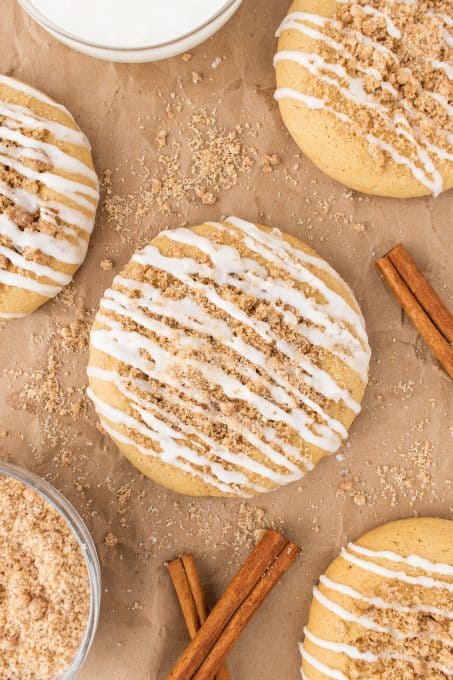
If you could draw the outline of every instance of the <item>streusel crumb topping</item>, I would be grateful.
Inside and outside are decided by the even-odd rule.
[[[90,604],[90,588],[86,564],[79,545],[62,516],[36,492],[21,482],[6,476],[0,476],[0,680],[53,680],[68,667],[80,644],[87,624]]]

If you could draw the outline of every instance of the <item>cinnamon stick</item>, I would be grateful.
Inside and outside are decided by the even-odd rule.
[[[453,343],[453,315],[416,265],[410,254],[402,244],[399,244],[387,253],[387,254],[400,275],[419,303],[425,310],[431,319],[433,323],[449,343]]]
[[[193,680],[209,680],[223,662],[249,621],[282,576],[295,560],[300,551],[299,547],[292,543],[288,543],[274,562],[270,566],[252,591],[232,617],[219,638],[198,670],[193,677]]]
[[[195,563],[195,560],[193,556],[189,554],[183,554],[181,557],[181,561],[184,568],[195,605],[200,623],[203,624],[209,613],[203,589]]]
[[[181,609],[191,639],[193,639],[201,624],[203,624],[207,617],[209,612],[204,593],[193,556],[189,554],[186,554],[177,559],[166,564],[175,589]],[[217,670],[215,674],[215,680],[231,680],[230,673],[225,665],[221,665]],[[210,678],[214,677],[213,673]]]
[[[186,625],[192,640],[200,627],[200,620],[185,570],[181,559],[177,559],[167,564],[167,565],[175,590]]]
[[[383,275],[387,284],[412,322],[434,353],[449,376],[453,379],[453,348],[430,318],[432,318],[413,293],[388,254],[376,260],[376,265]],[[415,288],[414,277],[409,274],[409,269],[404,269],[407,278]],[[422,300],[428,307],[431,303],[424,296]],[[397,256],[396,261],[400,261]]]
[[[239,570],[193,639],[168,675],[166,680],[190,680],[203,663],[225,627],[240,606],[248,596],[261,577],[288,543],[285,537],[277,531],[269,529]]]

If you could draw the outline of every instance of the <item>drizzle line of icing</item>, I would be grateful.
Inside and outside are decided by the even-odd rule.
[[[370,561],[359,558],[349,552],[343,547],[340,554],[345,560],[361,568],[386,578],[396,579],[408,584],[424,586],[430,588],[441,588],[453,593],[453,582],[442,581],[425,576],[412,576],[405,573],[406,572],[392,570]]]
[[[418,662],[418,658],[412,655],[399,652],[386,651],[378,653],[374,653],[370,651],[360,651],[356,646],[324,639],[319,637],[311,632],[306,626],[304,632],[305,638],[318,647],[339,654],[344,654],[354,660],[364,661],[370,663],[375,663],[380,660],[395,660],[413,664]],[[453,670],[442,664],[428,661],[427,666],[440,671],[449,677],[453,674]],[[300,650],[304,649],[301,645]]]

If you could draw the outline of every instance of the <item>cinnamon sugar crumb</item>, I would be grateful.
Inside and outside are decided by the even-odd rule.
[[[166,132],[162,130],[160,131],[159,131],[155,138],[155,141],[158,148],[162,148],[166,145],[167,141],[167,132]]]
[[[108,547],[115,547],[118,543],[118,539],[116,535],[111,532],[108,532],[104,537],[104,544]]]
[[[207,191],[203,188],[196,191],[196,195],[200,198],[201,202],[205,205],[211,205],[215,203],[217,199],[217,197],[214,193]]]
[[[189,204],[200,202],[204,205],[213,205],[223,191],[229,190],[238,185],[241,174],[249,173],[254,166],[257,149],[245,140],[249,133],[246,125],[227,130],[218,120],[215,112],[209,112],[205,109],[194,109],[180,129],[172,129],[171,134],[161,130],[155,138],[159,153],[156,161],[149,167],[142,161],[143,175],[140,188],[133,194],[114,193],[112,185],[112,172],[108,170],[102,174],[104,194],[103,208],[108,222],[116,230],[121,231],[125,222],[133,216],[138,220],[145,219],[151,212],[186,219]],[[169,118],[182,104],[174,92],[174,96],[167,105]]]
[[[162,182],[158,179],[154,177],[151,181],[151,191],[154,195],[160,192],[163,186]]]
[[[360,491],[357,491],[353,493],[353,500],[354,504],[358,506],[361,506],[365,505],[366,501],[366,497],[364,493]]]
[[[89,615],[90,588],[86,564],[79,545],[66,523],[56,510],[37,493],[21,482],[2,475],[0,479],[0,574],[0,677],[6,679],[19,678],[23,680],[52,680],[65,670],[72,660],[81,642]]]
[[[99,265],[102,271],[109,271],[113,269],[114,264],[112,260],[107,258],[105,258],[100,261]]]
[[[262,169],[264,173],[268,173],[272,171],[274,167],[280,164],[281,160],[278,155],[274,154],[270,155],[266,154],[263,158],[262,165]]]

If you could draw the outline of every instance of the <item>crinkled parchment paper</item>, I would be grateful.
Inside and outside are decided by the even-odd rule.
[[[27,17],[14,0],[1,0],[0,70],[42,89],[70,109],[92,142],[96,167],[105,176],[104,199],[86,261],[69,289],[30,317],[0,325],[0,456],[46,476],[71,499],[87,521],[97,543],[102,564],[104,584],[101,626],[80,680],[162,679],[186,643],[186,634],[163,562],[185,549],[195,553],[211,600],[217,598],[265,524],[277,525],[302,546],[302,556],[257,614],[233,651],[229,664],[235,680],[297,679],[299,660],[297,647],[307,615],[312,585],[345,542],[388,520],[417,514],[451,516],[452,386],[378,276],[372,261],[396,243],[402,240],[448,303],[452,303],[453,195],[404,201],[371,198],[352,193],[324,176],[301,155],[284,128],[273,99],[275,31],[287,8],[288,0],[246,1],[234,19],[210,41],[193,50],[191,60],[175,59],[143,65],[117,65],[82,56],[57,43]],[[305,240],[330,261],[354,289],[365,316],[373,352],[369,385],[362,410],[340,455],[323,460],[302,482],[250,502],[184,498],[159,488],[135,472],[97,428],[93,410],[84,397],[87,332],[101,294],[134,251],[163,228],[197,223],[229,214],[283,228]],[[233,160],[230,180],[220,168],[218,191],[208,185],[206,168],[199,177],[189,172],[194,159],[213,152],[218,134],[232,140],[241,161]],[[157,200],[150,188],[158,189],[164,175],[164,200]],[[211,141],[204,121],[209,113],[213,115]],[[111,270],[99,267],[105,257],[114,263]],[[168,180],[175,171],[177,191]]]

